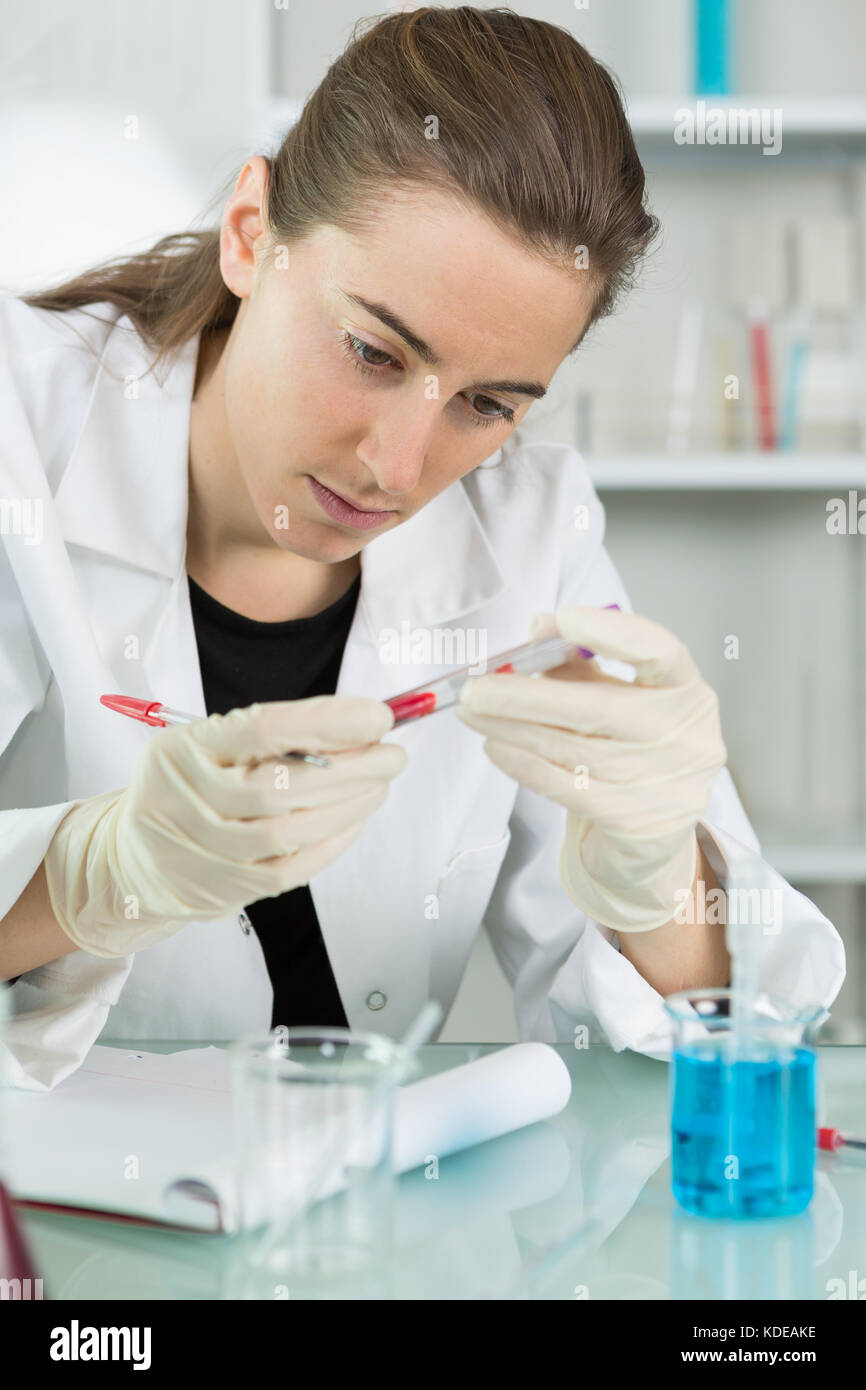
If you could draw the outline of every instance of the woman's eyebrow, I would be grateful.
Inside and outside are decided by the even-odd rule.
[[[411,330],[395,312],[382,303],[372,302],[357,294],[339,288],[339,293],[348,301],[362,308],[400,336],[415,353],[428,365],[439,365],[442,359],[427,343]],[[548,390],[541,383],[529,381],[501,380],[475,383],[464,389],[479,392],[493,391],[524,395],[537,399],[543,398]]]

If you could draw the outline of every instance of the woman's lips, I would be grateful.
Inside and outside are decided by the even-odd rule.
[[[391,509],[372,511],[359,509],[349,502],[320,483],[312,476],[308,474],[312,492],[322,509],[334,520],[357,529],[371,529],[380,525],[395,512]]]

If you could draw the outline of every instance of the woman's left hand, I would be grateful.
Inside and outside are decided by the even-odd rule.
[[[463,688],[456,712],[464,723],[486,735],[485,751],[495,764],[521,784],[567,807],[567,828],[558,866],[565,890],[588,917],[621,933],[654,929],[671,920],[680,904],[680,890],[691,891],[697,865],[696,825],[707,806],[712,785],[727,756],[720,725],[717,694],[702,679],[686,646],[675,635],[647,618],[593,607],[570,605],[533,619],[532,640],[560,633],[567,641],[636,667],[636,681],[624,681],[603,672],[597,661],[576,656],[568,663],[538,677],[501,673],[470,678]]]

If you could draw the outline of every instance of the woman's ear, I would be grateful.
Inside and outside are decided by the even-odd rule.
[[[261,155],[254,155],[245,164],[223,212],[220,241],[220,269],[227,288],[240,299],[247,299],[251,296],[256,270],[256,248],[260,251],[266,225],[266,207],[270,168],[267,159]]]

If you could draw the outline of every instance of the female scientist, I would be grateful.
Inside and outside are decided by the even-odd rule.
[[[0,978],[14,982],[7,1040],[14,1083],[47,1088],[73,1071],[96,1039],[225,1039],[278,1024],[344,1024],[398,1036],[430,996],[449,1010],[483,919],[513,991],[520,1037],[565,1041],[584,1023],[613,1045],[665,1054],[664,994],[681,987],[728,983],[723,906],[747,857],[782,908],[759,924],[761,984],[799,1003],[832,1003],[844,978],[843,946],[833,926],[765,863],[727,771],[716,698],[677,637],[634,613],[603,544],[604,514],[579,456],[569,447],[523,440],[517,427],[570,351],[611,307],[656,231],[628,124],[612,79],[565,30],[507,12],[463,7],[390,14],[354,36],[272,158],[249,158],[214,230],[169,237],[148,252],[92,270],[56,289],[0,303],[3,525],[0,759]],[[492,655],[524,641],[536,625],[598,652],[543,677],[493,673],[470,682],[461,708],[394,728],[386,698],[463,663],[443,655],[445,636]],[[157,732],[102,707],[100,695],[117,692],[158,700],[202,718]],[[326,752],[328,767],[285,759],[290,749]],[[722,912],[682,911],[685,901],[722,901]]]

